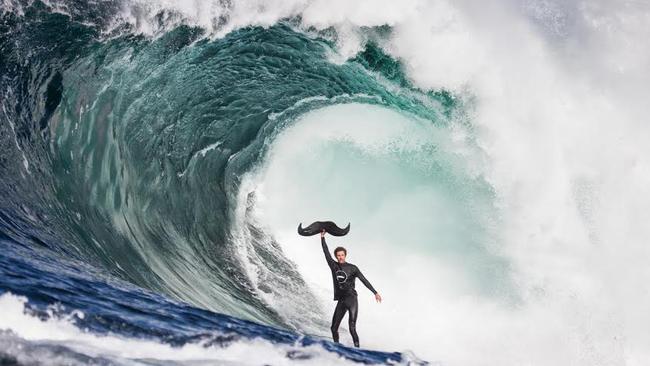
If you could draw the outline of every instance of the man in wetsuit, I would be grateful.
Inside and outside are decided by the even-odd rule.
[[[349,311],[349,328],[355,347],[359,347],[359,339],[356,330],[356,322],[358,311],[357,293],[355,290],[355,279],[359,278],[364,285],[374,294],[377,302],[381,302],[382,298],[363,275],[358,267],[345,261],[347,253],[346,249],[342,247],[337,247],[334,251],[336,261],[332,258],[325,241],[325,230],[321,230],[321,242],[323,251],[328,264],[331,270],[334,288],[334,300],[338,301],[333,315],[331,327],[332,335],[334,342],[339,343],[339,338],[338,329],[341,321],[346,311]]]

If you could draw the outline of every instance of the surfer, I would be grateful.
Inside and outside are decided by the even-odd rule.
[[[357,292],[355,290],[355,279],[359,278],[364,285],[374,294],[377,302],[381,302],[382,298],[360,271],[357,266],[345,261],[347,253],[346,249],[342,247],[337,247],[334,251],[336,262],[332,257],[327,246],[325,239],[325,232],[324,228],[321,232],[321,243],[324,254],[332,273],[334,289],[334,299],[337,303],[332,320],[331,329],[334,342],[339,343],[339,338],[338,329],[341,321],[346,311],[349,311],[349,330],[353,340],[355,347],[359,347],[359,338],[356,329],[356,323],[358,312]]]

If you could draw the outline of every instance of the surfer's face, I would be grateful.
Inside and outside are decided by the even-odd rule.
[[[339,263],[344,263],[345,261],[346,255],[345,251],[342,251],[342,250],[335,253],[336,258]]]

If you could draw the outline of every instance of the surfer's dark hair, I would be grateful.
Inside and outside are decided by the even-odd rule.
[[[341,246],[334,248],[334,254],[336,257],[336,253],[340,251],[343,251],[347,257],[347,250],[343,247],[339,247]]]

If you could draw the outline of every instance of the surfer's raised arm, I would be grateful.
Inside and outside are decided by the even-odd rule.
[[[323,251],[327,262],[330,267],[335,263],[335,262],[330,253],[328,248],[324,237],[325,235],[325,231],[324,228],[321,232],[321,242]]]

